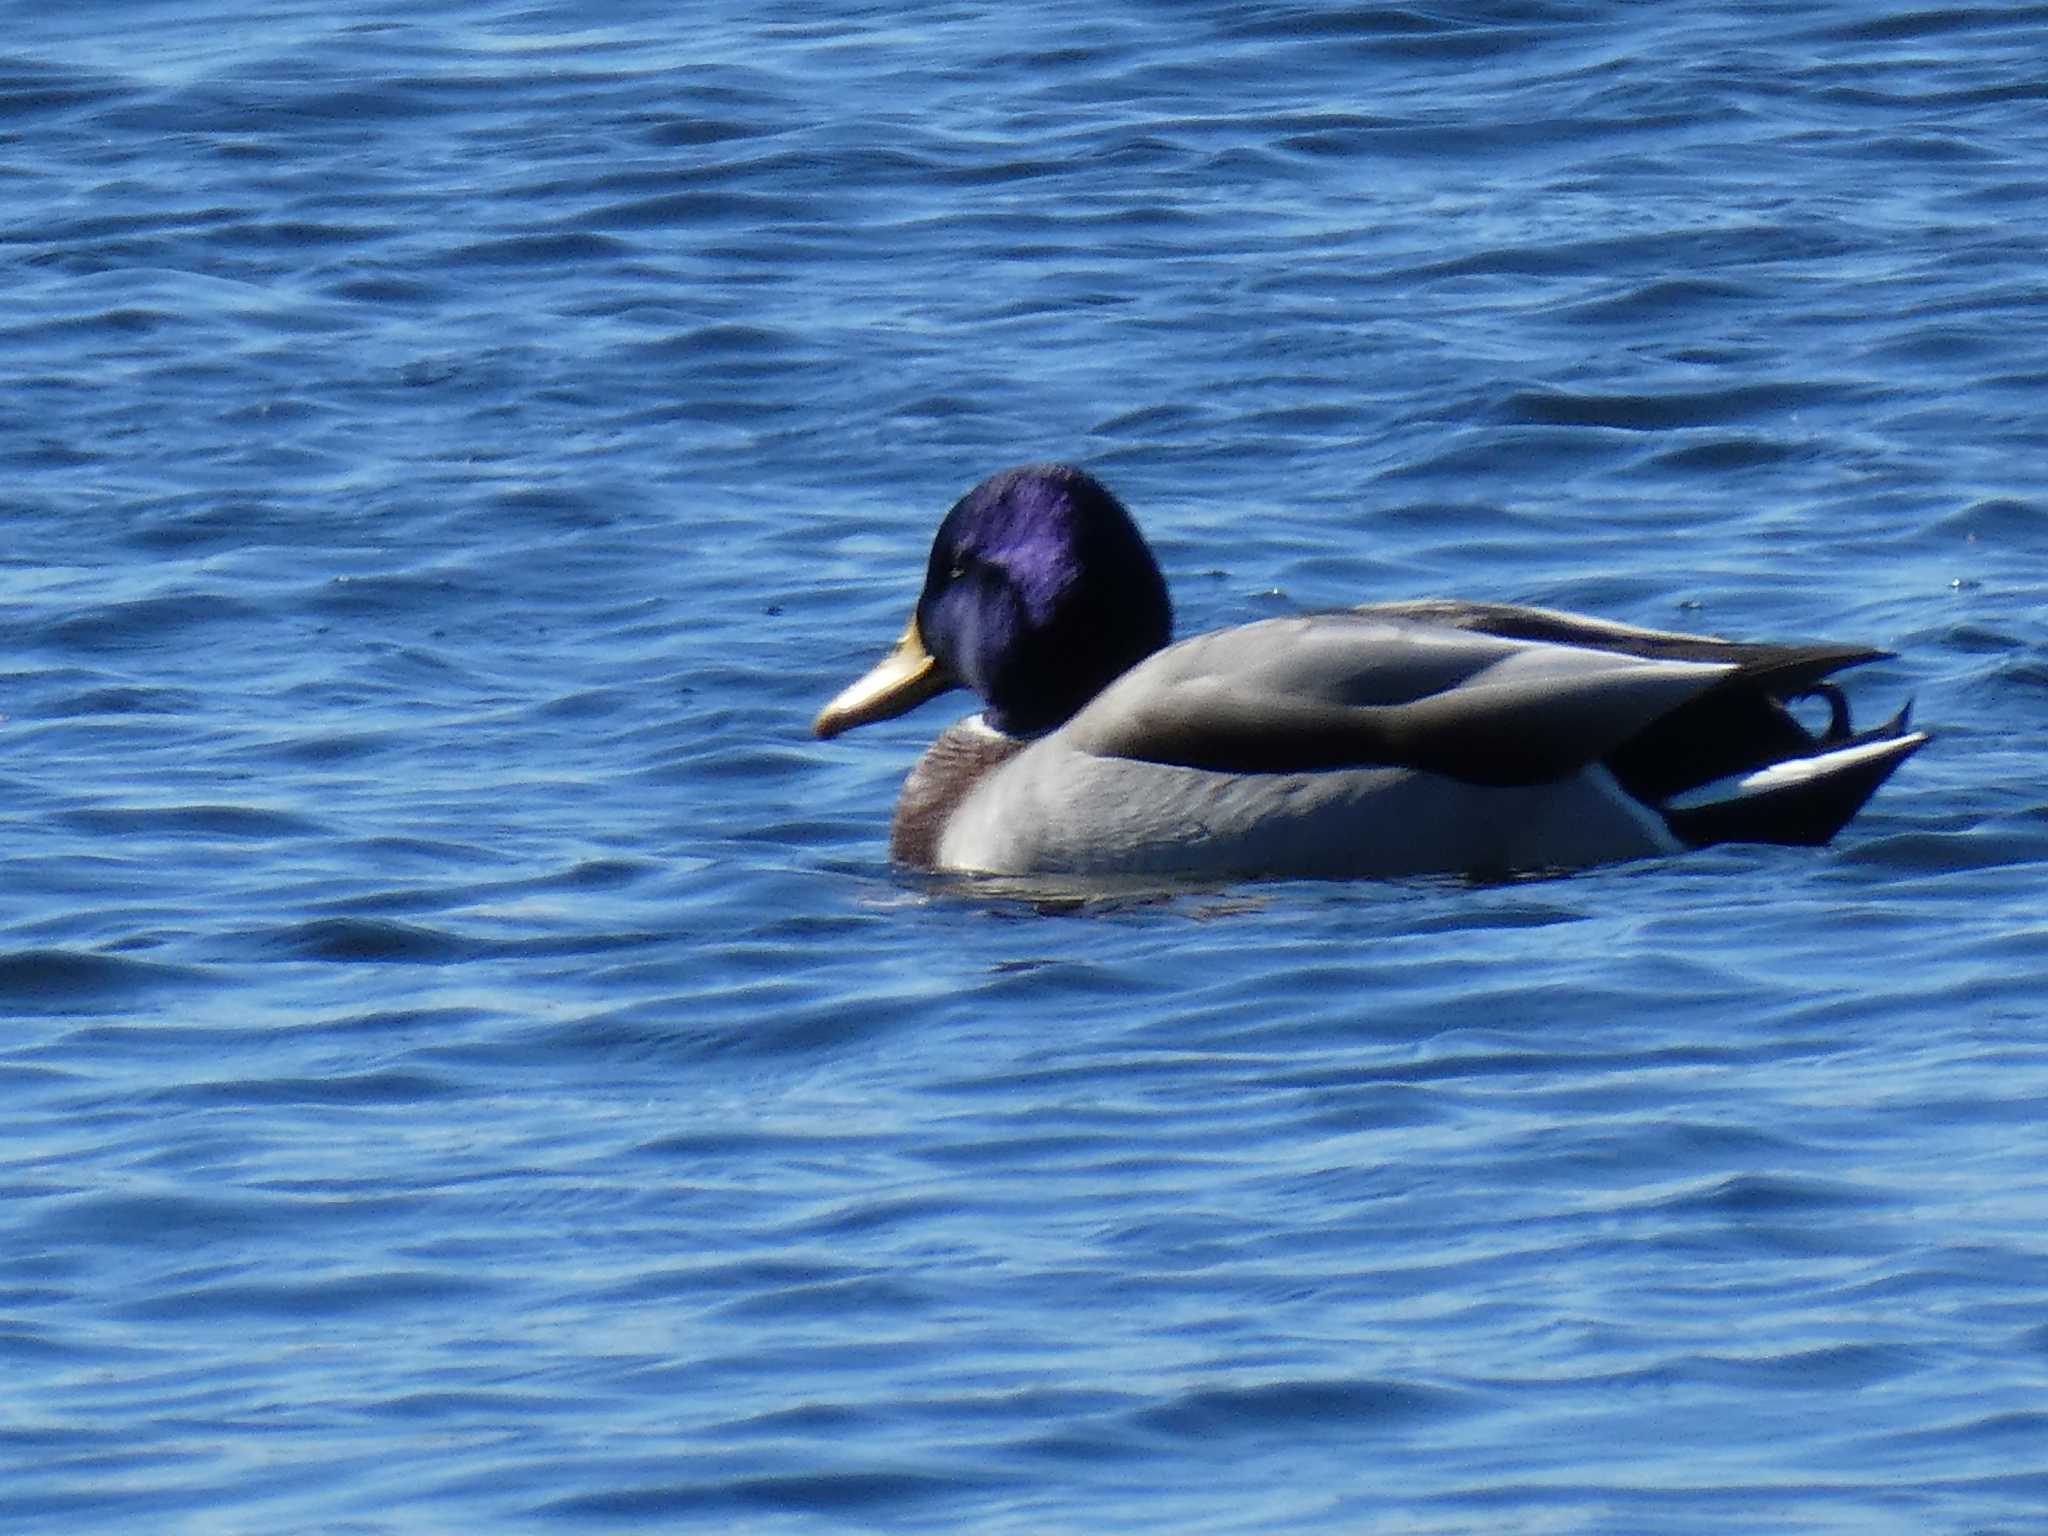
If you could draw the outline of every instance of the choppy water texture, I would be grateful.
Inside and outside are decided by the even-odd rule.
[[[2044,1174],[2048,663],[2048,9],[1825,5],[794,4],[206,6],[10,6],[0,42],[0,460],[5,466],[0,1298],[0,1525],[33,1531],[930,1530],[1893,1532],[2037,1530],[2048,1501],[2048,1174]],[[1296,607],[1441,592],[1574,606],[1628,621],[1890,646],[1857,690],[1940,731],[1834,850],[1742,849],[1513,885],[1268,885],[1061,906],[898,876],[882,852],[895,783],[945,707],[820,746],[808,716],[896,633],[943,506],[988,470],[1046,456],[1093,465],[1155,536],[1189,630]]]

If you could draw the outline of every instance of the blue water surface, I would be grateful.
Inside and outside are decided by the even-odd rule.
[[[0,1190],[0,1527],[23,1530],[338,1531],[2030,1532],[2048,1523],[2048,609],[2048,8],[1815,4],[827,3],[124,4],[10,6],[0,38],[0,454],[7,537],[0,549]],[[939,513],[986,472],[1043,457],[1084,461],[1122,492],[1162,554],[1186,631],[1297,608],[1435,593],[1557,604],[1637,623],[1886,646],[1854,688],[1873,718],[1908,697],[1937,735],[1830,850],[1735,848],[1536,881],[1257,885],[1056,901],[905,876],[884,855],[895,785],[947,706],[819,745],[807,722],[901,627]]]

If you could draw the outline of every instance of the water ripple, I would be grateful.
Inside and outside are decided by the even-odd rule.
[[[491,0],[368,12],[156,4],[16,9],[0,74],[11,305],[0,326],[0,457],[9,469],[0,758],[9,840],[0,889],[0,1181],[15,1221],[0,1256],[6,1521],[27,1528],[912,1527],[977,1530],[2032,1529],[2042,1505],[2038,1114],[2044,1083],[2048,546],[2040,353],[2048,10],[1997,7],[1187,4],[1176,8],[736,6],[559,15]],[[1155,539],[1185,628],[1432,592],[1577,607],[1636,624],[1865,643],[1897,653],[1849,679],[1874,719],[1906,699],[1938,735],[1831,849],[1724,849],[1547,879],[1117,890],[904,877],[886,862],[887,806],[946,703],[821,747],[809,715],[902,625],[938,515],[985,471],[1043,456],[1094,463]]]

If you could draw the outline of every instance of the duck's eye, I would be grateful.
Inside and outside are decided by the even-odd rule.
[[[964,556],[957,556],[953,559],[947,574],[947,580],[952,581],[957,581],[965,577],[970,569],[970,561]]]

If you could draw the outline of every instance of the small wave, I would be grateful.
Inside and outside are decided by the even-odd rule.
[[[0,75],[0,122],[52,116],[99,105],[126,93],[123,89],[105,81],[65,71],[44,68],[12,61]]]
[[[23,1225],[42,1240],[191,1250],[218,1241],[235,1241],[274,1231],[287,1212],[305,1209],[307,1203],[269,1198],[125,1193],[89,1194],[47,1205]]]
[[[710,1509],[733,1508],[789,1512],[870,1520],[946,1495],[987,1489],[988,1478],[967,1479],[912,1471],[851,1469],[790,1476],[757,1476],[688,1484],[627,1488],[577,1495],[547,1503],[538,1512],[544,1515],[640,1521],[681,1516]]]
[[[568,265],[621,259],[631,253],[631,245],[612,236],[578,232],[560,232],[547,234],[511,236],[476,242],[455,248],[443,258],[448,265],[458,267],[499,266],[514,267]]]
[[[90,687],[71,695],[54,698],[41,705],[38,714],[45,719],[59,719],[127,715],[188,715],[199,709],[203,702],[202,696],[189,690],[144,686],[107,685]]]
[[[1650,462],[1655,469],[1720,473],[1773,466],[1812,457],[1816,451],[1807,446],[1750,435],[1716,437],[1706,441],[1687,444],[1655,454]]]
[[[1737,1175],[1684,1193],[1665,1202],[1661,1208],[1669,1213],[1731,1216],[1743,1218],[1860,1211],[1891,1203],[1887,1196],[1870,1187],[1825,1180],[1759,1175]]]
[[[1705,1380],[1728,1385],[1770,1387],[1832,1393],[1875,1386],[1913,1372],[1924,1364],[1920,1352],[1903,1345],[1844,1344],[1758,1356],[1700,1355],[1673,1366],[1673,1378]]]
[[[705,116],[672,120],[648,130],[646,136],[647,142],[660,147],[699,147],[759,137],[774,131],[766,123],[746,122],[734,119]]]
[[[103,604],[53,623],[43,635],[54,646],[93,652],[134,650],[164,645],[187,636],[193,630],[215,626],[250,623],[258,612],[248,603],[216,593],[190,593]]]
[[[470,1300],[491,1294],[495,1287],[473,1275],[414,1270],[341,1277],[288,1284],[232,1283],[192,1287],[146,1298],[127,1307],[128,1315],[146,1319],[220,1320],[263,1318],[308,1320],[398,1313],[423,1304],[436,1305]]]
[[[762,1292],[738,1298],[717,1309],[716,1315],[729,1321],[758,1320],[786,1325],[809,1318],[844,1320],[857,1316],[872,1319],[884,1316],[903,1317],[930,1314],[938,1300],[930,1292],[877,1274]]]
[[[1788,381],[1711,390],[1605,395],[1550,389],[1526,389],[1513,392],[1500,411],[1504,420],[1539,425],[1611,428],[1634,431],[1661,431],[1778,416],[1801,409],[1846,399],[1850,392],[1843,386],[1811,381]]]
[[[1664,278],[1647,281],[1623,293],[1581,303],[1565,312],[1575,322],[1591,324],[1637,325],[1667,323],[1676,318],[1715,305],[1759,298],[1759,293],[1748,285],[1722,280],[1698,278]]]
[[[2033,546],[2048,533],[2048,502],[2001,496],[1978,499],[1959,509],[1943,515],[1934,525],[1934,531],[1969,538],[1993,538]]]
[[[208,243],[226,249],[314,253],[329,247],[354,247],[386,239],[397,233],[395,227],[344,223],[306,219],[273,219],[251,218],[222,223],[208,234]]]
[[[56,948],[36,948],[0,954],[0,1000],[11,1006],[57,1011],[101,1005],[116,998],[171,985],[187,984],[200,980],[202,973],[190,969],[91,952]]]
[[[290,812],[257,807],[216,804],[163,807],[96,807],[64,812],[65,821],[80,830],[100,835],[120,837],[189,835],[216,838],[264,840],[318,835],[325,830],[319,823]]]
[[[1958,32],[2026,23],[2030,12],[2038,12],[2036,7],[2018,6],[2010,8],[1949,5],[1939,7],[1901,10],[1885,15],[1830,25],[1816,35],[1834,40],[1895,42],[1924,40]]]
[[[1304,1379],[1244,1387],[1195,1389],[1137,1415],[1139,1425],[1175,1437],[1209,1441],[1225,1437],[1288,1431],[1308,1424],[1328,1429],[1405,1425],[1416,1420],[1472,1411],[1475,1404],[1469,1394],[1400,1381]]]
[[[461,1091],[452,1079],[429,1073],[396,1069],[313,1077],[240,1078],[180,1085],[156,1095],[162,1101],[190,1104],[285,1105],[306,1104],[392,1105],[423,1102],[449,1097]]]
[[[280,931],[274,938],[275,945],[300,958],[344,962],[448,964],[472,957],[477,947],[467,940],[430,928],[388,920],[356,918],[329,918],[298,924]]]
[[[809,200],[783,196],[708,190],[688,190],[623,201],[594,209],[577,217],[577,224],[594,229],[622,230],[723,225],[755,230],[764,222],[796,220],[814,215],[817,209]]]

